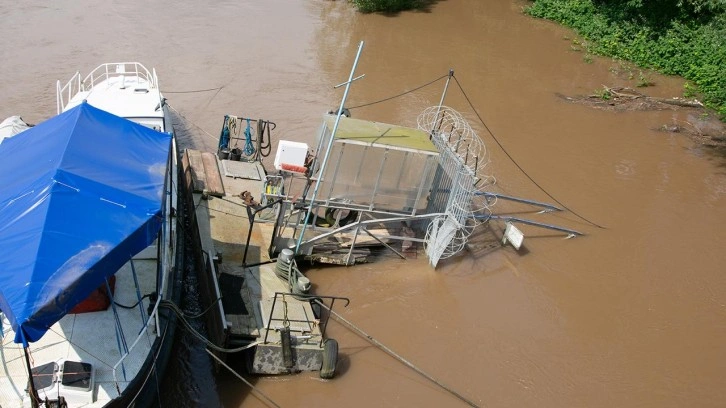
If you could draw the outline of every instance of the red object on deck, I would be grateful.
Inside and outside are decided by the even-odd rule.
[[[307,170],[308,169],[304,166],[297,165],[286,163],[281,163],[280,166],[282,170],[300,173],[304,174]]]
[[[108,291],[105,283],[103,283],[84,300],[73,308],[70,313],[75,314],[85,313],[106,310],[110,305],[111,300],[108,294]],[[109,279],[109,284],[112,294],[115,292],[115,276],[111,276]]]

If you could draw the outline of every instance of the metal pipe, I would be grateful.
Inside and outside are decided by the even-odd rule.
[[[271,207],[283,201],[282,197],[278,199],[264,206],[254,209],[253,210],[250,206],[246,206],[248,216],[249,224],[250,222],[249,229],[247,239],[243,256],[243,266],[249,266],[246,263],[246,258],[253,229],[254,222],[257,212]]]
[[[397,255],[402,259],[406,260],[406,257],[398,251],[386,243],[370,232],[366,229],[364,229],[364,232],[368,234],[369,236],[373,238],[381,244],[385,246],[385,247],[389,249]]]
[[[316,236],[308,241],[310,243],[324,239],[330,236],[358,226],[365,225],[392,222],[408,221],[422,219],[434,218],[439,216],[447,215],[444,213],[429,213],[420,215],[396,217],[384,219],[372,219],[346,225],[334,230]]]
[[[545,203],[532,200],[519,198],[511,196],[501,194],[489,192],[478,192],[474,194],[478,196],[492,197],[504,199],[517,202],[538,206],[558,211],[563,211],[560,208],[550,204]]]
[[[30,395],[31,402],[32,408],[38,408],[40,399],[36,390],[29,357],[28,347],[23,347],[26,365],[28,371],[29,379],[29,387],[28,391]]]
[[[420,181],[418,192],[414,202],[412,206],[412,210],[411,215],[415,215],[418,208],[419,202],[423,193],[423,190],[425,185],[424,181],[428,178],[429,169],[432,162],[432,158],[428,157],[425,162],[421,180]]]
[[[351,262],[352,257],[352,253],[354,250],[355,245],[360,229],[360,227],[356,227],[355,232],[352,239],[350,248],[346,258],[346,266],[352,265],[356,262],[354,261]],[[359,223],[362,217],[362,212],[358,212],[358,223],[355,224]]]
[[[363,47],[364,43],[362,40],[359,45],[355,59],[348,80],[345,84],[345,91],[339,108],[336,115],[336,119],[321,167],[320,174],[324,174],[335,137],[340,120],[352,81],[353,81],[355,72]],[[312,211],[308,211],[305,216],[305,220],[301,229],[301,232],[296,244],[295,250],[295,254],[298,254],[300,246],[302,242],[307,224]],[[316,183],[311,200],[310,201],[311,208],[317,197],[319,187],[321,183]]]
[[[437,110],[436,114],[434,118],[437,119],[440,113],[448,88],[450,81],[454,74],[454,70],[450,68],[449,73],[447,79]],[[434,131],[433,127],[430,132],[429,136],[430,140],[433,137]],[[436,120],[434,120],[434,125],[435,127]]]
[[[339,168],[341,163],[345,148],[346,143],[342,143],[340,147],[339,153],[335,169],[329,182],[330,186],[327,197],[325,197],[326,206],[332,198],[336,180],[339,173]],[[320,173],[320,178],[318,183],[325,182],[324,177],[326,176]],[[346,196],[348,192],[348,187],[346,187]]]
[[[549,224],[542,223],[519,218],[515,217],[492,215],[490,215],[489,218],[494,219],[498,219],[511,222],[516,222],[548,229],[564,232],[572,235],[579,236],[584,234],[580,232],[575,230],[570,229]]]
[[[387,159],[389,149],[384,149],[384,155],[379,168],[378,175],[373,191],[371,195],[369,209],[372,210],[375,206],[375,199],[378,193],[378,189],[380,185],[381,180],[383,176],[383,173]]]

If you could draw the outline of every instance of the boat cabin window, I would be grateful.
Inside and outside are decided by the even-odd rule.
[[[128,118],[137,123],[142,125],[160,132],[164,132],[164,128],[161,120],[152,118]]]

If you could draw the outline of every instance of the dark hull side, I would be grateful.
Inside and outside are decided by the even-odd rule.
[[[168,308],[159,307],[159,315],[162,335],[156,338],[151,348],[150,352],[139,373],[129,384],[119,397],[106,404],[104,408],[125,408],[129,407],[138,408],[156,407],[160,405],[159,398],[162,381],[171,356],[178,323],[176,314]],[[180,215],[184,214],[184,202],[179,196],[176,221],[177,225],[175,263],[171,278],[171,293],[165,299],[176,304],[180,304],[183,288],[184,258],[185,238],[182,232],[183,225],[179,225],[182,221]]]

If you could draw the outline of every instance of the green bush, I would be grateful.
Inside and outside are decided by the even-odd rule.
[[[377,12],[396,12],[413,9],[418,9],[426,7],[431,2],[424,0],[348,0],[357,7],[359,11],[366,13]]]
[[[656,70],[665,74],[681,76],[692,83],[687,90],[691,95],[696,91],[702,95],[704,103],[718,112],[722,120],[726,120],[726,6],[724,0],[661,0],[657,1],[633,0],[596,1],[592,0],[536,0],[526,11],[531,16],[553,20],[572,28],[587,41],[587,52],[631,61],[641,67]]]

